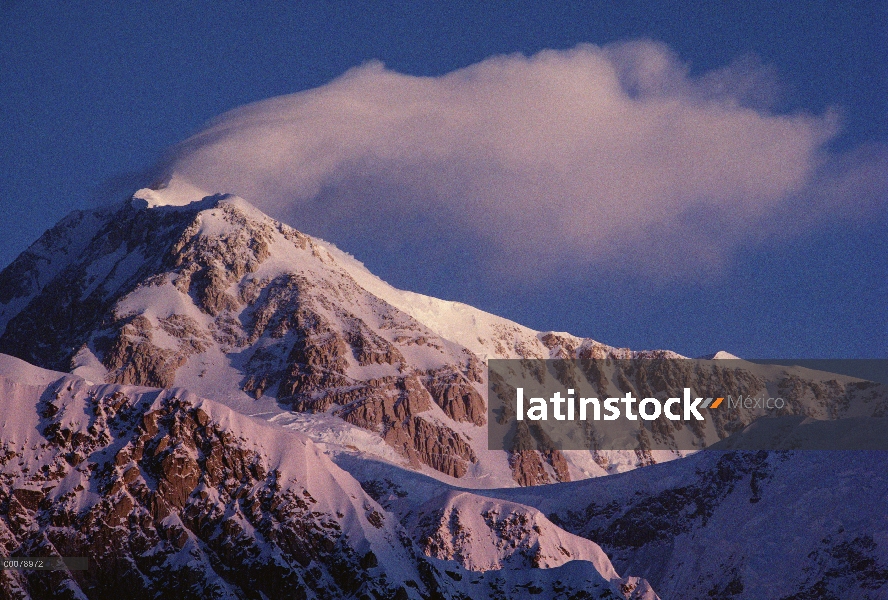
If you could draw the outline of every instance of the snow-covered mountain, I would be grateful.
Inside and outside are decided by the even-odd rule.
[[[522,490],[516,495],[511,489],[494,492],[499,499],[521,498],[521,502],[538,508],[564,529],[600,543],[617,568],[646,577],[663,598],[701,599],[753,598],[789,600],[818,599],[888,599],[888,452],[880,451],[815,451],[704,452],[676,461],[605,478]],[[827,421],[828,426],[841,427],[842,421]]]
[[[237,197],[174,186],[141,190],[120,205],[70,214],[0,273],[0,353],[0,451],[0,541],[6,552],[89,556],[99,568],[88,572],[0,573],[2,589],[9,598],[159,597],[177,590],[176,597],[581,598],[656,598],[646,579],[670,598],[842,597],[843,588],[880,598],[887,541],[876,520],[887,497],[883,479],[863,481],[882,454],[850,455],[848,466],[832,454],[819,471],[817,454],[734,455],[711,452],[641,469],[688,454],[680,451],[488,451],[485,361],[492,358],[681,358],[670,351],[629,351],[565,333],[538,332],[466,305],[394,289],[336,247],[275,221]],[[743,381],[750,394],[779,388],[787,400],[787,414],[829,419],[886,413],[884,392],[850,377],[771,365]],[[763,557],[792,554],[795,566],[778,582],[756,584],[755,577],[781,578],[754,547],[771,530],[781,531]],[[804,518],[826,515],[830,489],[848,507],[826,526],[807,530]],[[758,415],[737,407],[719,414],[720,434],[742,428]],[[731,548],[733,565],[693,558],[708,547]],[[775,508],[795,496],[799,499],[793,521]],[[720,352],[712,359],[737,363],[736,357]],[[857,479],[871,488],[854,495]]]
[[[270,219],[240,198],[216,194],[184,205],[181,196],[164,197],[164,190],[141,190],[130,202],[100,210],[74,213],[47,233],[0,274],[0,350],[43,367],[72,372],[96,382],[187,388],[202,396],[217,399],[246,414],[258,414],[302,430],[319,442],[364,451],[484,487],[562,481],[604,474],[610,463],[581,454],[571,461],[558,451],[511,456],[487,450],[484,360],[491,358],[542,358],[572,356],[641,355],[565,334],[537,332],[469,306],[398,290],[369,273],[358,261],[330,245]],[[300,413],[313,413],[311,420],[298,417]],[[614,454],[614,460],[636,460]]]
[[[881,451],[815,451],[743,452],[709,451],[616,475],[575,482],[532,487],[466,492],[421,474],[404,471],[381,461],[368,462],[347,456],[337,457],[341,466],[355,475],[371,496],[403,522],[424,524],[419,537],[435,550],[460,558],[460,540],[491,536],[490,531],[508,530],[511,522],[491,517],[487,507],[503,501],[521,503],[520,515],[543,537],[564,539],[563,530],[599,544],[619,572],[629,572],[646,579],[662,598],[697,600],[722,599],[801,600],[858,598],[872,600],[888,598],[888,520],[884,517],[888,495],[888,453]],[[496,555],[488,547],[481,561],[508,560],[508,553]],[[521,554],[520,541],[510,552]],[[841,419],[826,423],[841,428]]]
[[[42,367],[74,373],[95,382],[186,388],[203,397],[214,398],[245,414],[258,414],[282,427],[300,430],[331,452],[364,452],[470,487],[495,487],[572,481],[680,457],[681,451],[488,451],[485,360],[492,358],[678,358],[671,351],[629,351],[564,333],[536,331],[466,305],[398,290],[371,274],[361,263],[337,248],[269,218],[240,197],[211,195],[177,184],[160,190],[143,189],[122,205],[73,213],[45,234],[0,274],[0,350]],[[850,402],[821,407],[814,372],[786,375],[776,368],[770,382],[749,375],[749,393],[801,380],[790,403],[797,413],[835,418]],[[747,411],[721,411],[711,434],[714,441],[757,416]],[[839,379],[836,385],[848,387],[852,378]]]
[[[0,468],[0,553],[19,556],[88,556],[92,566],[86,571],[0,571],[0,595],[5,598],[392,598],[510,598],[565,595],[586,598],[657,598],[644,580],[619,576],[598,545],[553,526],[534,509],[512,502],[467,498],[460,505],[483,503],[497,536],[461,537],[458,557],[433,546],[432,537],[415,537],[420,528],[406,528],[305,436],[239,413],[180,388],[166,389],[90,383],[79,377],[44,370],[0,354],[0,422],[3,432]],[[523,519],[530,512],[547,528],[526,530]],[[497,529],[497,523],[511,523],[511,530]],[[508,545],[521,541],[520,551]]]

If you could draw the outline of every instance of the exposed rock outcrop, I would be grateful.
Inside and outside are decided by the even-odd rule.
[[[446,343],[408,316],[363,289],[307,236],[266,217],[239,199],[216,195],[185,207],[147,207],[135,201],[100,214],[76,215],[45,235],[4,277],[29,280],[9,289],[9,302],[20,296],[25,305],[4,307],[10,318],[0,344],[9,353],[51,368],[68,369],[77,353],[95,356],[107,382],[162,387],[181,384],[179,373],[186,364],[216,350],[239,358],[243,390],[255,397],[273,393],[282,403],[300,411],[321,412],[336,407],[336,413],[349,422],[376,432],[414,465],[426,465],[453,476],[461,476],[476,458],[467,440],[447,425],[448,419],[482,425],[485,421],[481,362],[470,352],[456,352],[456,360],[447,358]],[[74,241],[74,230],[86,233],[78,256],[60,256]],[[439,366],[431,370],[412,365],[404,352]],[[41,255],[60,264],[38,265]],[[424,416],[437,405],[444,414]]]
[[[438,588],[436,571],[422,561],[403,531],[353,481],[299,436],[272,430],[252,431],[257,425],[218,406],[174,393],[91,387],[73,378],[60,381],[39,400],[41,443],[36,451],[23,444],[7,451],[7,462],[0,471],[0,543],[6,555],[88,556],[91,567],[85,571],[5,572],[0,582],[5,597],[138,598],[226,598],[252,595],[333,598],[367,595],[397,598],[408,579],[425,595]],[[364,536],[363,526],[380,534]]]

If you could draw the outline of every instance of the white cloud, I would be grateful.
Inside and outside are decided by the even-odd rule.
[[[653,274],[686,273],[719,265],[746,235],[760,236],[779,221],[784,228],[793,220],[776,217],[811,201],[819,214],[842,213],[855,198],[857,183],[848,173],[867,172],[866,164],[885,164],[883,151],[845,165],[823,149],[839,129],[836,114],[779,114],[768,108],[777,85],[771,71],[748,59],[696,78],[666,46],[651,42],[633,42],[603,47],[584,45],[568,51],[544,51],[534,56],[498,56],[440,77],[413,77],[392,72],[379,63],[366,64],[317,89],[255,103],[227,113],[175,149],[168,168],[206,190],[236,193],[298,228],[342,244],[351,235],[394,252],[422,236],[449,244],[448,251],[484,254],[486,266],[525,275],[529,270],[619,260]],[[865,184],[881,195],[888,186],[876,167]]]

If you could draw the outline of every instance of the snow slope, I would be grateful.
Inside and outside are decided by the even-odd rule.
[[[888,499],[888,453],[881,451],[813,451],[743,452],[707,451],[676,461],[605,478],[518,491],[484,492],[505,499],[517,499],[540,510],[561,527],[600,543],[618,569],[630,570],[648,579],[664,598],[704,599],[723,598],[800,600],[804,598],[843,598],[880,599],[888,597],[888,520],[884,517]],[[841,428],[841,420],[828,422]]]

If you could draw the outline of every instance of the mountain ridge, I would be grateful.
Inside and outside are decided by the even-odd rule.
[[[72,371],[92,380],[166,387],[176,385],[231,402],[250,412],[258,399],[269,398],[262,406],[273,412],[281,399],[301,411],[323,412],[342,405],[341,417],[364,429],[382,429],[383,438],[413,465],[427,465],[447,475],[465,476],[480,459],[486,415],[481,369],[484,360],[491,357],[546,358],[565,354],[561,345],[602,356],[633,353],[563,334],[543,334],[463,304],[443,301],[395,289],[371,274],[358,261],[335,248],[269,218],[240,198],[216,194],[188,204],[169,206],[160,203],[161,191],[141,192],[121,205],[75,216],[52,229],[0,274],[0,282],[24,279],[33,282],[2,306],[0,349],[46,367]],[[563,480],[602,472],[593,462],[578,470],[557,454],[525,456],[509,465],[498,459],[499,485],[514,479],[531,483]],[[77,254],[57,251],[77,238]],[[73,226],[71,221],[87,222],[91,229]],[[294,371],[287,365],[306,365]]]
[[[363,451],[474,488],[561,482],[613,473],[682,456],[682,451],[561,451],[557,449],[494,451],[487,450],[485,361],[493,358],[638,359],[683,358],[671,351],[634,351],[563,333],[535,331],[473,307],[396,289],[374,275],[352,256],[269,217],[239,197],[223,194],[208,195],[179,184],[159,190],[139,190],[128,201],[89,212],[77,211],[52,228],[0,274],[0,350],[47,368],[72,372],[96,382],[187,388],[201,396],[215,398],[246,414],[263,414],[286,427],[299,428],[332,451]],[[797,413],[833,418],[849,408],[841,403],[826,412],[818,405],[821,383],[797,385],[798,374],[773,370],[776,383],[787,382],[798,388]],[[749,411],[719,413],[719,437],[750,422],[756,415]],[[751,392],[776,385],[750,377]]]

